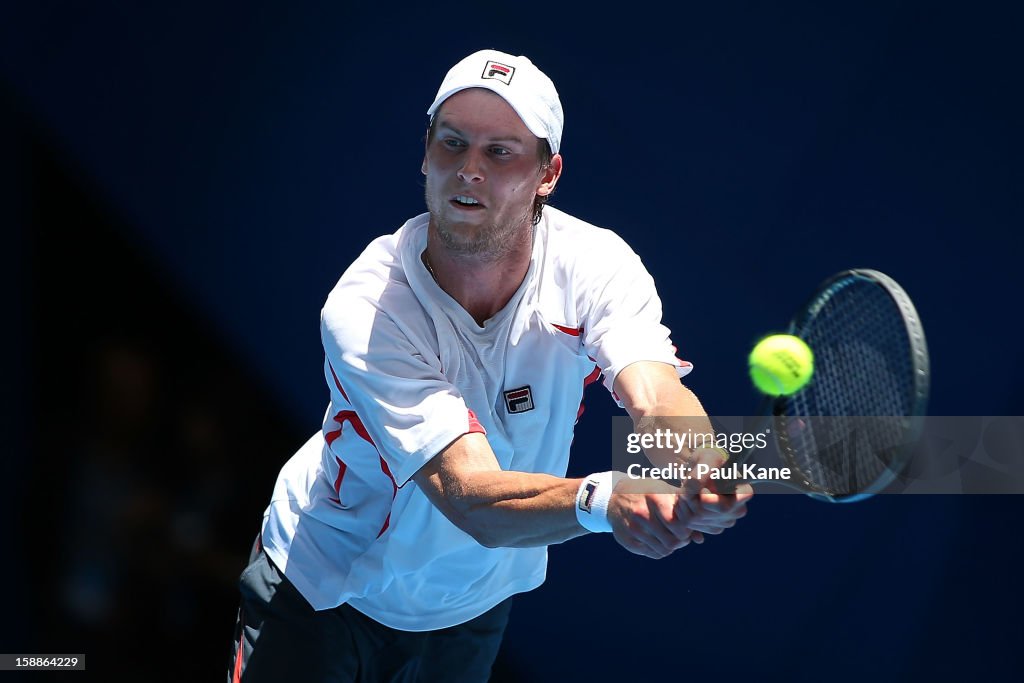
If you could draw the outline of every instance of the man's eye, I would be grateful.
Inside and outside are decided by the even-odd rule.
[[[448,138],[443,140],[443,144],[448,147],[453,148],[458,148],[463,146],[462,141],[456,139]]]
[[[511,151],[506,148],[500,147],[492,147],[491,152],[497,156],[506,156],[511,154]]]

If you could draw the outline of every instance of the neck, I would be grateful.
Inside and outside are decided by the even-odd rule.
[[[440,287],[464,308],[480,326],[504,308],[521,285],[528,271],[532,255],[532,231],[522,243],[513,246],[507,253],[496,259],[486,259],[478,256],[454,253],[446,248],[432,229],[428,233],[427,247],[423,254],[424,263]]]

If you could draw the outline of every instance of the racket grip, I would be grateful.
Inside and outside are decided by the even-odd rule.
[[[749,449],[736,455],[732,455],[722,449],[715,449],[722,452],[727,458],[718,469],[722,471],[722,477],[717,479],[709,478],[706,483],[708,489],[717,494],[724,495],[734,495],[738,487],[744,484],[753,484],[754,480],[738,476],[734,477],[729,475],[742,472],[742,466],[750,460],[754,449]]]

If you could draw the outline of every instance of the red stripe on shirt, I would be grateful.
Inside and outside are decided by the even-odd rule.
[[[338,430],[330,432],[325,437],[329,445],[340,435],[345,421],[350,422],[355,429],[358,435],[376,448],[375,444],[355,411],[349,410],[341,410],[333,418],[339,425]]]
[[[593,370],[583,381],[583,390],[585,391],[587,387],[597,381],[602,374],[600,369],[596,364]],[[582,397],[576,418],[577,422],[583,414],[585,409]]]
[[[333,419],[340,424],[338,430],[330,432],[325,438],[330,445],[341,434],[344,422],[348,421],[356,430],[359,436],[376,448],[376,446],[362,422],[356,413],[350,410],[342,410]],[[390,480],[393,488],[392,497],[392,504],[397,494],[397,484],[387,463],[377,449],[381,470]],[[347,468],[345,463],[336,457],[339,467],[339,473],[335,483],[335,490],[338,496],[338,502],[340,502],[340,487]],[[378,538],[387,530],[390,524],[390,510],[379,533]]]
[[[552,323],[551,323],[554,328],[562,332],[571,336],[578,337],[583,333],[583,328],[573,328]]]
[[[337,388],[345,400],[349,401],[348,397],[341,384],[335,372],[332,364],[328,361],[328,365]]]
[[[683,360],[678,358],[678,348],[674,345],[670,345],[673,351],[673,355],[677,355],[675,359],[678,367],[683,368],[692,367],[692,363]]]
[[[468,413],[469,431],[466,433],[478,433],[487,434],[486,430],[480,422],[475,414],[472,410],[468,409]]]
[[[325,435],[325,440],[329,448],[337,438],[341,436],[346,421],[350,423],[356,431],[359,436],[376,448],[374,443],[368,432],[356,413],[350,410],[344,410],[338,412],[333,418],[339,425],[337,429],[330,432]],[[347,470],[347,465],[339,458],[335,456],[339,466],[339,472],[334,485],[334,489],[338,497],[336,501],[340,503],[340,489],[343,478]]]
[[[243,651],[245,636],[245,627],[244,614],[239,614],[239,625],[240,629],[239,642],[233,669],[232,678],[232,683],[240,683],[241,679],[243,660]]]
[[[388,476],[396,492],[397,490],[397,485],[388,465],[381,455],[379,457],[380,461],[380,465],[383,473]]]

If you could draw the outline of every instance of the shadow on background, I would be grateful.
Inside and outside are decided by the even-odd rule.
[[[22,491],[28,524],[26,543],[33,619],[20,634],[25,649],[88,653],[89,670],[150,671],[149,680],[206,679],[227,660],[237,583],[282,458],[304,439],[257,378],[238,363],[228,348],[169,291],[157,266],[126,244],[114,213],[94,200],[84,182],[42,141],[30,135],[28,186],[32,384],[28,485]]]

